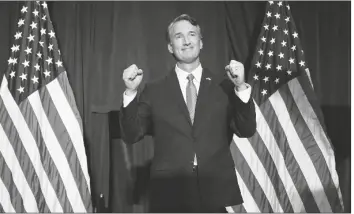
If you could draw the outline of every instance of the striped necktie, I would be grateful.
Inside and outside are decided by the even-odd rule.
[[[188,83],[186,89],[186,100],[187,106],[190,116],[192,124],[193,124],[194,120],[195,113],[195,109],[197,98],[197,91],[196,87],[193,82],[194,76],[191,74],[189,74],[187,78],[188,79]]]

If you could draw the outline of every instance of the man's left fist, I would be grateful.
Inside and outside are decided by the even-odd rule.
[[[245,85],[244,67],[242,63],[234,60],[231,60],[229,65],[226,66],[225,69],[229,78],[235,85],[237,90],[243,90],[247,88],[246,83]]]

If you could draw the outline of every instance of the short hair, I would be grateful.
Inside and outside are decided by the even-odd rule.
[[[169,44],[170,42],[170,32],[174,24],[180,21],[187,21],[191,24],[197,28],[200,38],[202,38],[202,34],[201,29],[196,19],[192,17],[187,14],[182,14],[174,19],[169,25],[166,32],[166,39]]]

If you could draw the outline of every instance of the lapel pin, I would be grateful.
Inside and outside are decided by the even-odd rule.
[[[208,77],[205,79],[210,81],[212,79]]]

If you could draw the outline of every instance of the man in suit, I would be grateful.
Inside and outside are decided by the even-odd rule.
[[[135,143],[148,134],[154,136],[154,153],[150,173],[150,212],[226,212],[225,207],[243,203],[238,184],[232,156],[229,147],[234,133],[241,137],[250,137],[254,134],[256,127],[254,103],[250,98],[251,88],[244,80],[244,68],[242,63],[233,60],[225,68],[228,78],[219,78],[207,69],[202,67],[199,58],[199,53],[203,46],[201,31],[195,19],[184,13],[172,21],[167,30],[168,36],[168,50],[175,58],[177,62],[175,68],[164,78],[158,81],[147,84],[141,93],[137,96],[137,89],[143,77],[143,71],[134,64],[124,70],[123,77],[126,87],[123,97],[123,105],[120,112],[121,133],[123,140],[127,143]]]

